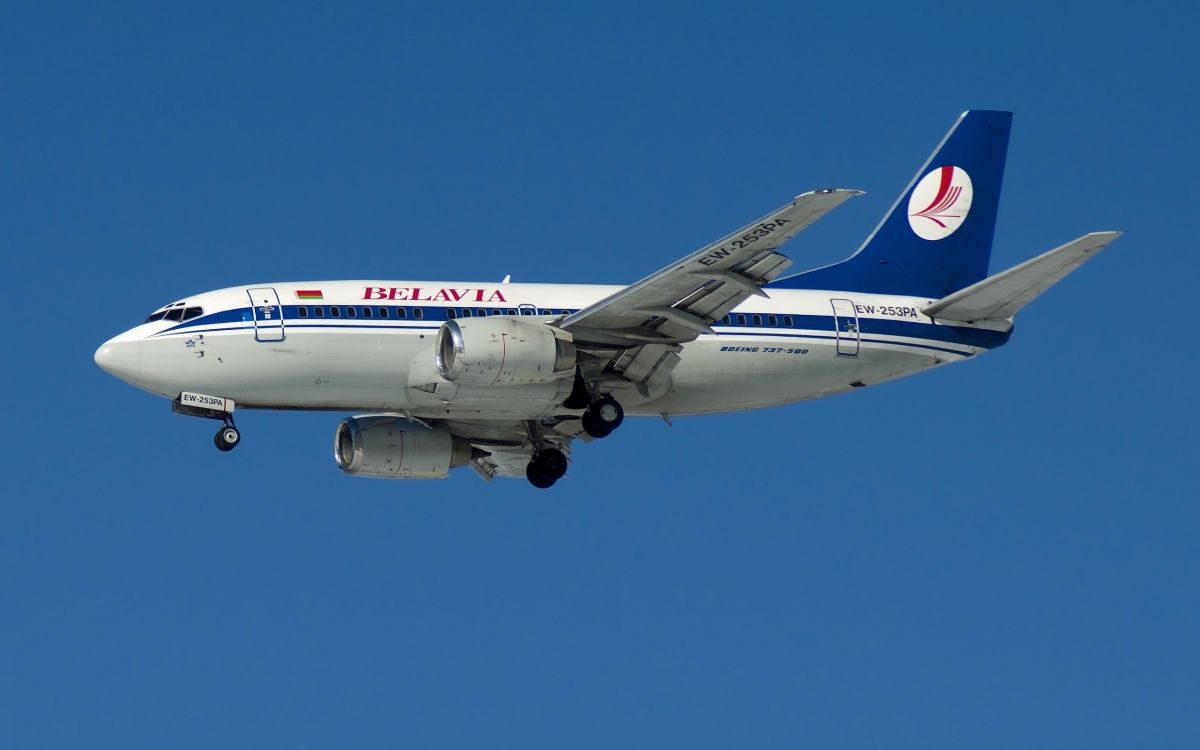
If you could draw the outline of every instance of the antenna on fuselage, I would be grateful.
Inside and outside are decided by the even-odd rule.
[[[507,274],[504,278],[501,283],[506,284],[510,283],[511,278],[511,274]]]

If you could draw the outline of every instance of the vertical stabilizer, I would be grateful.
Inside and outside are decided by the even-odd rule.
[[[982,280],[987,276],[1012,117],[1011,112],[974,110],[963,113],[858,251],[841,263],[792,276],[774,283],[776,287],[847,290],[940,298]]]

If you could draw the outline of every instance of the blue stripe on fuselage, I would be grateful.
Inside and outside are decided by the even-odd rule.
[[[892,344],[961,353],[957,350],[928,345],[868,338],[871,334],[903,337],[953,345],[990,349],[1003,345],[1008,341],[1012,331],[1006,332],[913,321],[861,317],[857,318],[862,342]],[[284,328],[433,329],[449,318],[448,311],[493,309],[480,307],[473,308],[421,306],[423,319],[413,319],[411,311],[419,308],[405,307],[406,315],[403,319],[394,315],[400,306],[371,306],[373,315],[377,316],[380,308],[389,310],[389,318],[331,318],[299,317],[298,308],[302,306],[286,305],[283,309]],[[778,331],[761,331],[765,326],[715,326],[718,335],[734,335],[823,339],[836,339],[834,316],[791,314],[793,333],[789,328]],[[220,311],[178,324],[154,335],[215,332],[253,328],[253,314],[250,307]],[[750,321],[757,314],[763,321],[772,318],[781,320],[785,314],[776,312],[768,313],[738,312]],[[239,322],[252,324],[234,329],[212,327],[219,325]],[[801,331],[827,331],[832,335],[826,336]],[[344,310],[349,306],[337,305]],[[316,306],[303,306],[311,310]]]

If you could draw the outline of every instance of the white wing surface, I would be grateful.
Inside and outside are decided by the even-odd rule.
[[[623,348],[656,343],[660,359],[670,346],[693,340],[702,333],[711,332],[710,325],[752,295],[766,296],[761,287],[775,278],[792,263],[776,249],[848,198],[863,194],[857,190],[831,189],[805,193],[776,211],[587,308],[565,318],[559,325],[573,334],[578,345]]]

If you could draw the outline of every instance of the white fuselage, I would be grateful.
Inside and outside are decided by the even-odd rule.
[[[431,352],[438,328],[449,318],[517,314],[530,320],[553,321],[596,302],[621,289],[613,286],[447,282],[341,281],[251,285],[198,294],[178,306],[203,311],[186,320],[164,318],[134,327],[103,345],[96,358],[106,369],[140,388],[174,400],[182,390],[218,394],[250,408],[398,412],[421,418],[534,418],[567,411],[538,401],[506,398],[502,408],[481,403],[432,402],[409,392],[411,366]],[[753,297],[695,341],[685,344],[668,384],[656,392],[628,391],[619,398],[630,414],[671,415],[713,413],[766,407],[816,398],[906,375],[943,363],[965,359],[1007,342],[1008,332],[961,324],[943,326],[918,312],[931,299],[858,293],[766,288],[770,298]]]

